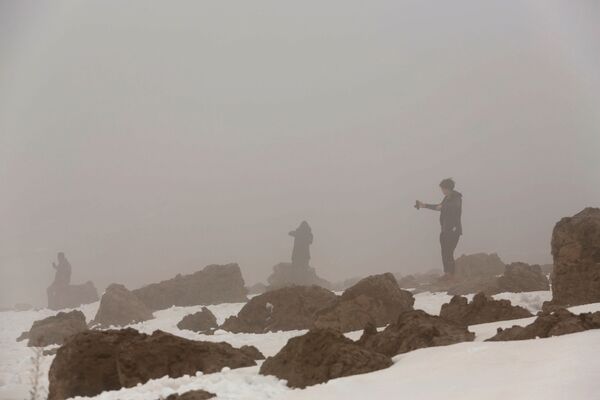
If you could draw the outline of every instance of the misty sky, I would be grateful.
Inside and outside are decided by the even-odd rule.
[[[73,264],[73,283],[93,280],[100,290],[113,281],[134,288],[214,263],[239,262],[247,284],[265,280],[275,263],[289,260],[293,240],[286,234],[306,218],[315,233],[312,264],[324,278],[334,280],[387,271],[406,273],[440,268],[437,213],[413,209],[414,200],[441,201],[438,183],[443,177],[454,177],[464,197],[464,233],[456,253],[498,252],[504,261],[551,262],[549,241],[554,223],[586,206],[600,206],[600,3],[595,1],[348,1],[250,1],[152,2],[90,1],[37,2],[0,0],[0,305],[9,306],[19,301],[45,305],[45,289],[53,278],[51,263],[62,250]]]

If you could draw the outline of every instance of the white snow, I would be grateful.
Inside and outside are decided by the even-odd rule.
[[[332,380],[328,383],[301,390],[293,390],[286,387],[285,382],[269,376],[258,375],[259,366],[223,371],[214,374],[187,376],[175,379],[164,377],[133,388],[101,393],[95,400],[111,400],[124,399],[139,400],[163,398],[174,392],[182,393],[194,389],[203,389],[217,394],[219,399],[339,399],[350,400],[403,398],[408,399],[593,399],[600,398],[600,356],[600,329],[552,338],[512,342],[483,342],[494,335],[498,327],[527,324],[533,321],[533,317],[471,326],[470,330],[477,334],[474,342],[418,350],[395,357],[393,366],[388,369],[367,374]],[[55,314],[55,311],[0,312],[0,400],[24,399],[28,397],[32,350],[25,343],[15,341],[21,332],[29,329],[33,321]],[[306,331],[279,332],[260,334],[234,334],[220,330],[211,336],[178,329],[176,325],[185,315],[199,311],[203,306],[188,307],[174,307],[154,313],[155,319],[130,326],[147,333],[160,329],[194,340],[225,341],[237,347],[247,344],[254,345],[267,356],[276,354],[289,339]],[[533,314],[540,310],[543,301],[551,299],[550,291],[523,293],[502,293],[493,297],[500,299],[507,299],[530,310]],[[439,314],[441,306],[452,297],[443,293],[420,293],[415,296],[415,308],[422,309],[432,314]],[[228,316],[237,314],[244,303],[208,306],[221,324]],[[600,302],[571,308],[576,313],[600,310]],[[96,313],[98,302],[81,308],[89,322]],[[46,375],[54,356],[43,356],[42,369]],[[359,339],[361,331],[346,334],[353,339]],[[45,375],[42,384],[47,387],[47,379]]]

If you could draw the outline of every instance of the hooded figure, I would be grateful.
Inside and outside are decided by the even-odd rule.
[[[303,221],[295,231],[290,231],[289,235],[294,237],[294,244],[292,254],[292,265],[300,267],[308,267],[310,259],[310,250],[309,248],[313,241],[313,235],[310,227],[306,221]]]
[[[62,291],[69,286],[71,278],[71,266],[63,252],[58,252],[58,264],[53,261],[52,265],[55,270],[55,277],[53,282],[47,289],[48,303],[48,307],[54,309],[59,308],[59,304],[58,299],[61,291]]]

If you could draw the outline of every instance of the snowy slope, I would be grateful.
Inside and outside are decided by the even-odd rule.
[[[475,342],[419,350],[395,357],[391,368],[369,374],[339,379],[303,390],[291,390],[276,378],[258,375],[258,366],[205,375],[187,376],[176,379],[162,378],[134,388],[104,393],[94,398],[109,400],[119,399],[154,400],[172,393],[201,388],[218,394],[220,399],[387,399],[397,397],[409,399],[591,399],[600,398],[600,380],[594,378],[600,374],[600,359],[593,354],[600,354],[600,330],[553,338],[514,342],[482,342],[495,334],[497,328],[529,324],[534,318],[475,325],[469,328],[476,334]],[[23,399],[28,398],[31,349],[14,340],[21,332],[28,329],[33,321],[55,313],[48,310],[0,313],[0,399]],[[302,334],[306,331],[281,332],[262,334],[233,334],[219,330],[213,337],[180,330],[176,326],[183,316],[200,310],[201,306],[173,308],[155,312],[155,319],[131,326],[147,334],[159,329],[195,340],[225,341],[237,346],[252,344],[259,348],[266,356],[273,355],[292,337]],[[523,294],[503,293],[493,297],[507,299],[534,312],[540,310],[542,302],[551,298],[550,292],[532,292]],[[415,307],[437,315],[442,305],[452,297],[442,293],[420,293],[415,296]],[[209,306],[220,324],[228,316],[237,314],[243,303]],[[573,312],[600,311],[599,303],[571,308]],[[81,307],[88,321],[94,316],[98,303]],[[53,357],[45,356],[43,362],[44,372],[48,369]],[[361,331],[346,334],[353,339],[360,337]]]

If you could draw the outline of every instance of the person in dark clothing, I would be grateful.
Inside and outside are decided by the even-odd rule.
[[[58,252],[58,264],[52,261],[52,266],[55,270],[55,277],[53,283],[47,288],[48,304],[50,308],[56,307],[57,303],[56,300],[60,293],[62,291],[70,285],[72,267],[63,252]]]
[[[294,237],[294,244],[292,254],[292,265],[300,267],[308,267],[310,258],[310,250],[309,248],[313,241],[313,236],[311,228],[306,221],[303,221],[296,230],[288,232],[290,236]]]
[[[450,178],[441,180],[440,187],[444,195],[443,201],[439,204],[427,204],[417,200],[415,207],[418,209],[423,208],[440,211],[440,222],[441,226],[440,241],[443,267],[446,278],[450,278],[454,275],[455,267],[454,252],[462,232],[461,216],[462,212],[462,194],[454,190],[455,182]]]

